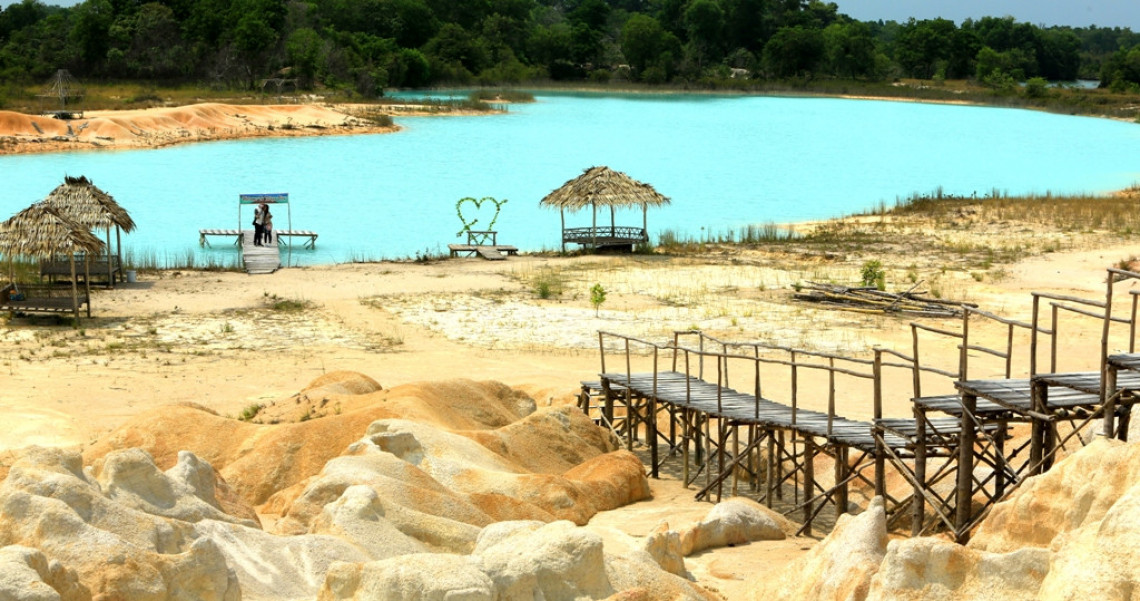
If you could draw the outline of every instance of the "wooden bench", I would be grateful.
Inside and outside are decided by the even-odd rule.
[[[68,313],[77,312],[73,305],[72,290],[71,286],[33,285],[21,285],[15,286],[9,284],[0,289],[0,311],[7,311],[13,315],[18,312],[25,313]],[[86,307],[87,318],[91,316],[90,300],[85,289],[81,288],[78,291],[78,307]],[[25,298],[13,301],[12,296],[17,292]]]
[[[124,277],[118,257],[113,255],[109,257],[105,255],[91,258],[87,271],[93,280],[107,274],[109,279],[108,285],[114,285],[116,278],[122,283]],[[71,263],[69,259],[56,257],[52,259],[42,260],[40,264],[40,276],[54,282],[59,277],[70,281],[71,275]],[[83,282],[87,276],[82,258],[77,256],[75,265],[77,282]]]

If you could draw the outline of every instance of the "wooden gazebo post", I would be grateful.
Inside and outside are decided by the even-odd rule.
[[[596,202],[592,202],[591,204],[593,211],[592,210],[593,215],[591,232],[592,242],[592,248],[595,249],[597,248],[597,207]]]
[[[560,206],[561,233],[561,251],[564,255],[566,251],[565,214],[565,208]]]

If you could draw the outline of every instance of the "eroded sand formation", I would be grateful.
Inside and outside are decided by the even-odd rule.
[[[583,527],[594,514],[645,499],[650,493],[642,463],[575,408],[539,407],[528,397],[498,383],[462,381],[406,385],[388,391],[361,374],[339,372],[321,377],[303,392],[359,408],[299,423],[260,425],[220,417],[197,406],[172,406],[139,416],[83,452],[33,447],[20,452],[0,488],[0,599],[192,599],[228,601],[239,599],[717,599],[715,595],[686,580],[683,556],[709,547],[784,538],[790,524],[751,501],[737,500],[719,505],[704,520],[673,531],[663,525],[634,552],[608,553],[600,536]]]

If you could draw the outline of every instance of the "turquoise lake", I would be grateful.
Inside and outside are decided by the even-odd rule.
[[[648,213],[651,236],[667,229],[695,237],[744,225],[826,218],[867,210],[913,193],[943,192],[960,195],[1101,192],[1124,188],[1140,181],[1140,126],[1105,119],[1064,116],[1024,110],[818,98],[548,94],[496,116],[397,118],[404,131],[389,135],[339,136],[201,143],[154,150],[63,153],[0,157],[0,219],[46,196],[67,175],[86,175],[127,209],[140,227],[123,241],[130,250],[163,258],[203,251],[225,259],[234,249],[198,250],[198,229],[237,227],[239,193],[289,192],[293,228],[315,230],[320,236],[315,251],[293,250],[294,264],[320,264],[444,252],[462,226],[454,205],[462,197],[509,199],[498,218],[499,242],[528,250],[559,248],[559,214],[537,206],[542,197],[591,166],[604,164],[650,184],[673,201],[671,205]],[[618,224],[640,225],[640,211],[618,213]],[[568,216],[568,225],[590,225],[589,212]],[[289,227],[284,206],[274,210],[277,229]],[[253,215],[246,207],[239,225],[248,228]]]

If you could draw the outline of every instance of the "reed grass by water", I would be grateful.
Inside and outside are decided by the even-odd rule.
[[[164,252],[155,250],[137,251],[128,248],[123,257],[125,268],[142,272],[156,272],[166,270],[233,271],[243,271],[240,255],[200,254],[190,250]]]

